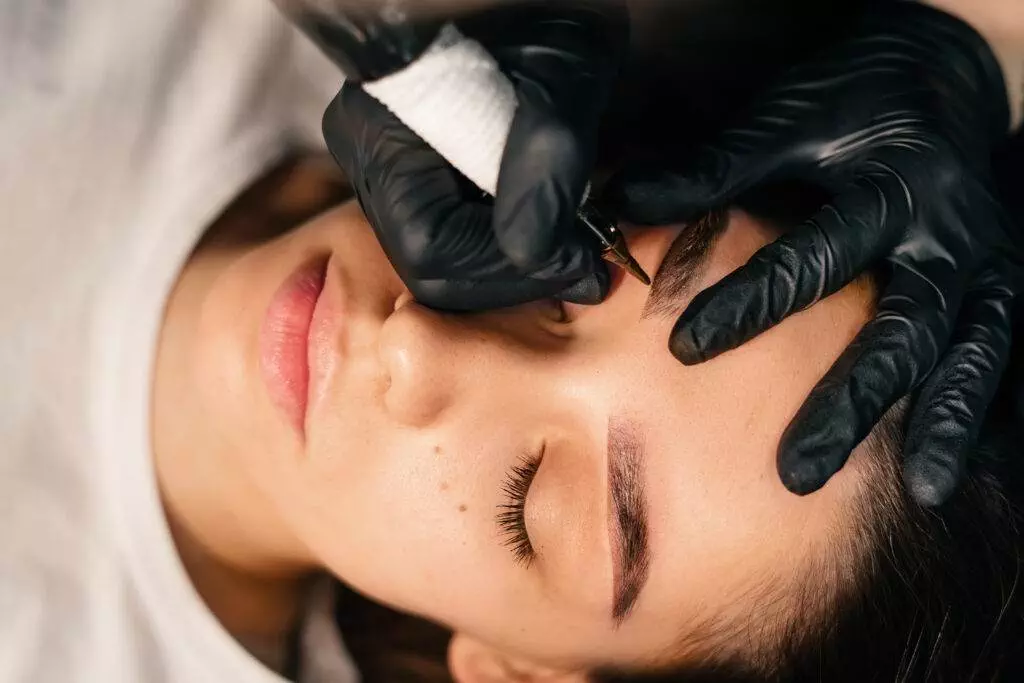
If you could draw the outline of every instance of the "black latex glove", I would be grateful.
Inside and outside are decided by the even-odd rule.
[[[684,172],[646,169],[626,170],[615,190],[626,218],[645,224],[682,221],[711,206],[724,205],[753,186],[792,178],[823,185],[833,199],[815,217],[758,251],[747,264],[695,297],[673,329],[669,348],[685,364],[700,363],[737,346],[848,283],[865,270],[881,266],[887,276],[875,316],[813,390],[782,437],[777,456],[777,469],[787,489],[802,494],[817,490],[845,463],[850,453],[896,399],[916,390],[905,445],[904,478],[916,500],[939,505],[954,489],[1008,357],[1010,302],[1018,288],[1019,260],[1008,238],[1002,212],[990,189],[990,151],[1008,128],[1007,96],[999,67],[984,40],[962,21],[917,3],[896,3],[866,18],[843,44],[790,72],[755,105],[752,115],[697,157],[695,166]]]
[[[523,3],[488,11],[458,22],[460,30],[483,43],[515,85],[519,103],[501,165],[496,198],[491,202],[384,107],[351,82],[345,84],[324,115],[323,130],[330,151],[350,177],[360,203],[394,266],[419,301],[437,308],[461,310],[501,307],[552,295],[580,303],[597,303],[607,292],[608,274],[595,242],[575,225],[574,217],[593,166],[598,125],[627,36],[628,18],[623,3],[598,0],[593,2]],[[420,35],[403,29],[397,39],[389,26],[376,22],[367,42],[347,40],[344,26],[317,31],[333,43],[330,52],[340,64],[360,65],[372,61],[351,52],[373,49],[386,56],[404,52],[406,37]],[[379,48],[393,42],[397,48]]]

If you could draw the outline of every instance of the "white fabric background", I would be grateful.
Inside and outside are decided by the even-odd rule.
[[[268,0],[5,0],[0,3],[0,682],[269,682],[281,680],[254,661],[220,627],[195,594],[177,558],[160,507],[150,461],[148,425],[150,368],[163,302],[181,264],[200,233],[229,201],[292,144],[318,140],[320,114],[340,81],[334,69],[282,19]],[[356,680],[336,641],[335,681]]]

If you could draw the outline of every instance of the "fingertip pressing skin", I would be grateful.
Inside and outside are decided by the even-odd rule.
[[[969,410],[965,410],[962,395],[957,389],[949,395],[950,388],[944,385],[941,365],[918,396],[918,405],[910,422],[904,448],[903,479],[911,496],[919,503],[927,507],[935,507],[946,501],[956,488],[963,471],[963,459],[978,433],[970,427],[979,419]],[[947,400],[940,398],[945,393]]]
[[[926,507],[936,507],[941,505],[951,496],[957,485],[959,478],[959,468],[954,460],[941,464],[923,454],[919,453],[909,457],[903,472],[903,478],[907,488],[914,500]]]
[[[981,422],[1008,361],[1010,321],[1005,303],[1012,297],[997,286],[990,296],[967,302],[964,306],[964,315],[958,326],[957,340],[925,383],[919,397],[920,406],[911,422],[905,448],[907,455],[904,468],[904,479],[913,497],[924,506],[939,506],[951,496],[963,474],[966,455],[977,440]]]
[[[609,286],[609,275],[606,267],[602,264],[598,264],[595,273],[580,279],[558,294],[558,298],[567,302],[588,305],[595,305],[601,302],[607,294]]]
[[[827,374],[800,408],[783,433],[777,449],[777,471],[788,489],[798,494],[808,494],[820,488],[843,467],[853,450],[862,439],[855,426],[859,421],[849,395],[840,385],[831,383]]]
[[[807,495],[820,489],[842,468],[856,444],[852,443],[850,429],[836,428],[836,423],[844,418],[831,408],[833,402],[828,400],[815,402],[813,393],[785,430],[779,442],[776,460],[778,474],[787,490],[799,495]]]
[[[800,461],[798,465],[784,469],[780,469],[779,474],[781,480],[786,489],[792,493],[801,496],[810,494],[820,489],[827,480],[828,476],[820,471],[820,467],[817,461]]]
[[[822,452],[818,447],[806,448],[806,444],[798,440],[794,444],[787,438],[789,429],[780,442],[777,460],[777,471],[782,482],[790,492],[800,495],[806,495],[816,491],[826,484],[831,477],[838,471],[839,467],[831,463],[836,459],[833,454]]]
[[[910,423],[908,436],[904,445],[905,455],[903,474],[904,481],[913,498],[923,505],[930,507],[941,505],[954,491],[961,477],[963,458],[974,439],[969,433],[970,427],[946,410],[940,411],[946,413],[944,417],[938,417],[934,409],[921,411]]]
[[[673,356],[684,365],[696,365],[709,359],[702,351],[700,344],[689,321],[680,318],[673,329],[669,342],[669,349]]]
[[[673,327],[670,339],[670,352],[685,365],[693,365],[707,361],[736,345],[731,339],[736,322],[709,320],[708,307],[716,298],[720,283],[716,283],[710,287],[697,293],[678,319]]]
[[[683,363],[689,365],[707,361],[744,343],[774,324],[767,322],[762,304],[761,310],[754,310],[764,300],[766,287],[745,282],[736,287],[738,277],[744,277],[745,273],[737,271],[720,282],[699,293],[677,321],[672,334],[673,341],[672,352]]]

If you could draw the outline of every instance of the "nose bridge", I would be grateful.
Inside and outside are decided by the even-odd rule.
[[[486,316],[465,317],[437,312],[415,303],[408,303],[389,317],[381,333],[380,354],[389,382],[385,398],[386,408],[393,418],[407,426],[424,427],[438,421],[451,408],[466,405],[484,408],[481,402],[511,400],[516,393],[537,392],[537,383],[542,381],[538,366],[544,362],[543,354],[532,353],[497,326],[489,324]]]

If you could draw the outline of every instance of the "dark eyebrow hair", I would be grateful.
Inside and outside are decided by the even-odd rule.
[[[617,627],[629,616],[648,578],[650,563],[646,497],[642,470],[645,454],[643,436],[635,421],[614,416],[609,419],[607,439],[609,493],[615,523],[610,530],[617,542],[613,544],[615,575],[611,616]],[[713,245],[728,224],[728,211],[716,210],[705,214],[685,226],[673,242],[657,270],[642,314],[644,318],[659,315],[679,315],[693,286],[703,274]]]
[[[642,467],[645,453],[643,438],[635,422],[613,417],[609,420],[607,440],[609,492],[615,523],[610,529],[617,541],[612,544],[614,575],[612,618],[617,626],[628,616],[648,578],[650,559],[647,522],[647,509]]]
[[[654,276],[648,297],[642,312],[642,318],[662,316],[675,318],[680,314],[691,296],[694,284],[700,281],[707,268],[707,260],[717,239],[728,225],[728,210],[711,210],[686,224],[671,245]]]

